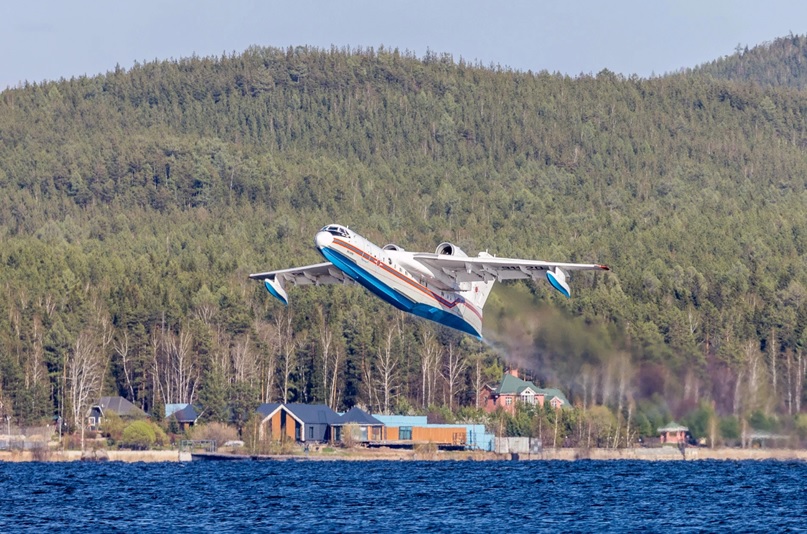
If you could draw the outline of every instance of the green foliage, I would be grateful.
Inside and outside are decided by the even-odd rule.
[[[799,63],[807,38],[791,36],[692,71],[648,79],[623,78],[607,71],[577,78],[472,65],[433,54],[421,59],[400,51],[251,48],[240,55],[152,62],[98,76],[28,85],[0,92],[0,392],[20,422],[46,421],[69,410],[64,364],[85,324],[98,325],[98,345],[110,362],[101,381],[107,394],[122,394],[158,417],[167,402],[201,401],[205,420],[244,424],[257,401],[279,401],[282,374],[292,400],[379,407],[372,380],[385,330],[397,320],[400,363],[392,395],[399,411],[422,411],[421,333],[433,327],[413,318],[393,319],[389,307],[355,286],[291,290],[291,336],[279,335],[283,309],[246,276],[251,272],[321,261],[310,244],[313,233],[329,221],[349,224],[373,240],[392,240],[410,250],[428,250],[449,239],[471,254],[484,249],[498,255],[611,264],[611,274],[574,274],[572,299],[565,300],[543,283],[513,283],[495,288],[485,312],[486,347],[437,331],[441,344],[453,343],[469,362],[457,400],[473,406],[478,384],[494,382],[511,366],[534,370],[536,383],[560,388],[576,403],[605,405],[616,411],[635,400],[637,428],[647,436],[666,420],[691,413],[701,399],[714,401],[716,414],[737,413],[734,382],[767,412],[792,413],[804,392],[803,382],[782,378],[803,350],[807,323],[807,164],[803,152],[806,116]],[[178,370],[178,339],[191,339],[182,387],[168,387],[169,369]],[[605,414],[594,412],[589,423],[598,439],[609,436]],[[323,324],[333,336],[327,374],[323,346]],[[281,372],[282,341],[292,348],[289,373]],[[526,422],[512,421],[511,433],[535,432]],[[760,362],[767,372],[749,373]]]
[[[697,409],[692,412],[682,419],[682,424],[689,428],[689,433],[696,439],[710,436],[710,426],[716,416],[713,408],[710,403],[702,402]]]
[[[155,436],[155,444],[160,447],[163,447],[169,445],[170,441],[169,437],[166,433],[161,427],[157,425],[152,423],[152,428],[154,432]]]
[[[586,412],[583,423],[587,426],[586,435],[586,440],[580,445],[600,447],[608,447],[617,426],[617,419],[610,410],[603,406],[594,406]]]
[[[791,87],[803,90],[807,87],[807,81],[801,63],[807,53],[807,37],[791,34],[789,36],[780,38],[751,49],[738,46],[735,53],[702,65],[691,72],[700,76],[707,75],[723,79],[751,82],[768,87]],[[779,115],[774,104],[769,100],[763,103],[763,113],[766,119],[775,120]]]
[[[259,404],[257,401],[257,395],[253,388],[244,382],[235,384],[230,390],[229,401],[232,415],[231,421],[236,427],[241,435],[243,427],[246,423],[255,412]]]
[[[720,436],[725,440],[739,440],[741,436],[741,426],[737,417],[732,416],[721,418],[719,425]]]
[[[803,440],[807,437],[807,415],[803,414],[797,414],[794,419],[794,428],[797,435]]]
[[[116,444],[121,442],[126,424],[118,414],[109,410],[104,418],[101,430],[103,435],[109,439],[112,444]]]
[[[533,430],[533,423],[534,413],[530,410],[525,409],[523,410],[517,410],[513,416],[505,416],[505,436],[522,437],[528,437],[532,436]]]
[[[129,424],[123,431],[120,443],[122,447],[140,450],[150,449],[157,441],[157,439],[154,426],[149,421],[143,420],[138,420]]]
[[[749,425],[753,430],[770,432],[774,432],[778,430],[779,424],[775,417],[766,416],[762,411],[756,411],[751,414],[748,420]]]
[[[427,415],[429,422],[437,424],[451,424],[455,423],[455,415],[448,406],[444,405],[440,406],[431,405]]]

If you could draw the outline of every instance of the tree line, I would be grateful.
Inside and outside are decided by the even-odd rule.
[[[393,49],[252,48],[241,54],[146,63],[96,76],[25,85],[0,93],[0,398],[5,412],[24,422],[63,414],[78,419],[85,404],[102,393],[123,395],[155,415],[168,402],[200,402],[211,420],[246,419],[250,408],[260,401],[324,402],[340,410],[358,403],[377,411],[427,411],[439,406],[473,408],[480,384],[497,380],[505,366],[518,365],[542,385],[561,387],[581,407],[607,406],[618,418],[641,412],[660,420],[694,414],[705,401],[720,415],[746,421],[756,414],[791,420],[803,411],[807,312],[807,190],[804,94],[780,80],[767,86],[697,69],[649,79],[619,76],[607,71],[576,77],[476,65],[431,52],[422,58]],[[608,263],[614,270],[604,277],[576,275],[571,300],[562,299],[542,283],[498,286],[485,309],[486,345],[398,314],[354,286],[292,290],[290,308],[281,308],[246,274],[318,260],[311,243],[316,229],[331,222],[348,224],[373,240],[425,251],[448,239],[471,253],[484,249],[502,256]],[[775,45],[752,51],[776,64]]]

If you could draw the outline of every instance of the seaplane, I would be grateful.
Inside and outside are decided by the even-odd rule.
[[[382,300],[401,310],[469,334],[482,340],[483,308],[494,283],[508,280],[545,278],[553,288],[569,298],[571,293],[568,281],[568,271],[589,270],[610,270],[606,265],[592,264],[564,263],[496,257],[486,252],[479,252],[476,257],[470,257],[456,245],[449,242],[439,244],[434,253],[410,252],[394,244],[379,246],[345,226],[333,224],[324,227],[315,235],[314,243],[326,262],[298,267],[251,274],[249,278],[261,281],[270,294],[287,306],[288,302],[287,287],[292,286],[357,283]]]

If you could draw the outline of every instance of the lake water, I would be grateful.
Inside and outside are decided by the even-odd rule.
[[[460,532],[659,531],[674,529],[707,531],[774,532],[807,530],[807,462],[751,461],[640,462],[620,461],[426,462],[369,461],[365,462],[271,461],[164,463],[0,463],[0,532],[27,532],[91,530],[97,532],[238,532],[273,531],[379,532],[446,531]]]

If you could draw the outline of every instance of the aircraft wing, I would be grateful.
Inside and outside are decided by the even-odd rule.
[[[287,282],[296,285],[314,285],[344,283],[346,281],[351,281],[345,274],[329,262],[325,262],[317,264],[299,267],[252,274],[248,275],[251,279],[260,280],[279,280],[284,286]]]
[[[316,264],[299,267],[252,274],[248,277],[257,280],[263,280],[266,288],[271,294],[285,304],[289,303],[285,288],[289,285],[313,285],[353,283],[353,280],[329,262]]]
[[[536,279],[541,276],[546,276],[546,272],[555,272],[557,268],[565,271],[582,270],[610,270],[607,266],[596,264],[563,263],[521,259],[503,258],[490,256],[466,257],[428,253],[414,253],[414,259],[452,278],[458,282],[469,282],[494,280],[499,281],[519,279]]]

